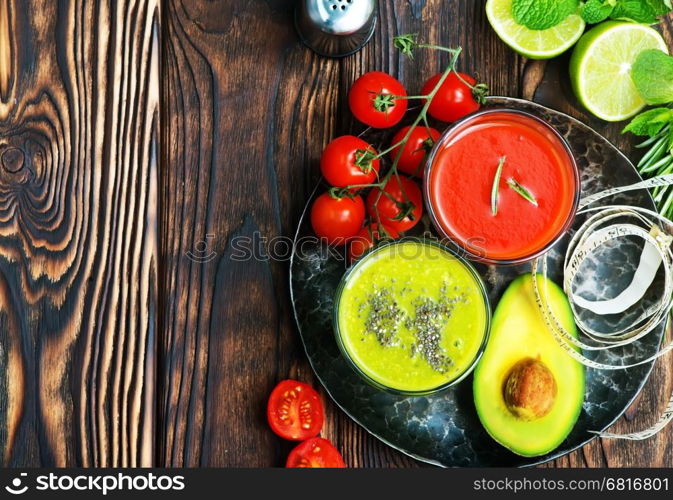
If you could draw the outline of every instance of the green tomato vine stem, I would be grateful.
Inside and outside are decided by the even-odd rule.
[[[401,210],[403,204],[408,213],[405,215],[413,218],[414,205],[410,200],[400,180],[398,165],[403,150],[416,127],[422,123],[430,133],[430,128],[427,117],[428,110],[435,96],[452,71],[456,73],[456,64],[462,52],[462,48],[450,48],[429,44],[416,44],[414,35],[403,35],[395,38],[395,45],[405,54],[411,58],[414,48],[427,48],[450,53],[451,57],[448,65],[435,86],[427,95],[413,96],[395,96],[394,99],[424,99],[425,101],[419,113],[410,126],[402,139],[385,150],[380,152],[372,157],[371,161],[381,158],[395,149],[399,148],[390,169],[377,183],[350,185],[340,189],[338,195],[347,196],[355,190],[374,188],[378,190],[373,206],[376,221],[380,233],[388,233],[382,223],[378,208],[378,204],[390,179],[395,176],[405,201],[401,204],[393,199]],[[410,45],[405,45],[403,49],[397,42],[402,39]],[[471,89],[475,88],[468,84]]]

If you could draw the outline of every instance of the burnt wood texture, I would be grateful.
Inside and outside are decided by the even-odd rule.
[[[156,350],[158,307],[159,242],[158,235],[159,166],[160,16],[157,1],[111,2],[31,0],[0,1],[0,388],[0,442],[4,464],[16,466],[40,465],[129,466],[153,464],[155,452]]]
[[[410,32],[431,43],[464,47],[460,68],[488,83],[493,94],[530,98],[582,119],[632,155],[630,139],[619,134],[621,125],[608,125],[584,113],[573,97],[567,79],[568,55],[550,62],[528,62],[506,47],[490,29],[484,13],[484,0],[380,0],[378,22],[372,42],[359,53],[341,60],[318,57],[299,43],[293,27],[293,0],[0,0],[0,445],[5,466],[281,466],[292,445],[273,436],[265,422],[265,402],[276,382],[290,376],[318,385],[305,358],[292,318],[287,279],[287,241],[278,238],[292,236],[302,209],[319,176],[318,159],[325,144],[337,135],[362,129],[349,115],[345,95],[354,78],[369,70],[389,71],[414,92],[446,63],[446,55],[423,50],[410,62],[392,47],[393,35]],[[669,429],[645,443],[598,440],[549,466],[673,466],[673,429]],[[352,467],[406,467],[420,464],[380,443],[339,411],[325,396],[327,420],[323,435],[333,441]],[[642,395],[614,429],[627,432],[654,423],[673,387],[670,358],[658,363]],[[257,248],[255,259],[238,260],[235,243]],[[667,41],[673,40],[673,21],[662,23]],[[277,259],[265,258],[270,242]]]

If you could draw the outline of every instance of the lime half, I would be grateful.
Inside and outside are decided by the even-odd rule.
[[[571,81],[577,98],[594,115],[606,121],[622,121],[635,115],[646,106],[639,94],[631,78],[631,68],[640,53],[648,49],[659,49],[668,53],[665,41],[655,29],[647,26],[633,23],[611,21],[600,24],[586,33],[579,41],[571,57],[570,66]]]
[[[573,14],[557,25],[547,30],[532,30],[516,22],[512,14],[512,0],[488,0],[486,4],[486,13],[491,25],[500,38],[513,49],[522,55],[532,59],[548,59],[559,55],[573,46],[582,35],[585,28],[585,23],[579,15]]]

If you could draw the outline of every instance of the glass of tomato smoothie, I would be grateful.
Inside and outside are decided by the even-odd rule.
[[[492,109],[473,114],[449,128],[437,142],[427,161],[424,183],[424,192],[430,216],[437,231],[463,249],[471,260],[499,264],[516,264],[528,261],[546,252],[567,232],[575,217],[580,195],[580,179],[575,159],[567,143],[555,129],[540,119],[520,111],[505,109]]]
[[[445,247],[431,240],[408,238],[377,247],[351,267],[343,277],[335,297],[334,328],[339,348],[354,370],[372,385],[396,394],[413,395],[429,394],[446,388],[464,379],[472,370],[482,353],[488,336],[491,313],[485,288],[479,276],[470,264]]]

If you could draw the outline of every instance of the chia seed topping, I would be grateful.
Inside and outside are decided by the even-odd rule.
[[[396,344],[398,327],[405,314],[394,298],[390,288],[385,287],[380,289],[374,288],[373,292],[368,295],[367,302],[369,306],[369,311],[365,323],[365,333],[373,334],[381,345],[386,346],[391,346]]]
[[[417,297],[413,302],[415,309],[415,318],[408,318],[405,322],[405,327],[416,336],[416,341],[411,347],[412,357],[418,355],[425,359],[435,371],[443,374],[448,372],[455,362],[447,355],[441,344],[443,330],[452,315],[455,304],[463,297],[448,297],[446,285],[442,285],[439,300],[435,301],[428,297]]]
[[[373,334],[378,342],[383,346],[396,346],[409,350],[412,357],[421,356],[437,373],[446,374],[455,363],[441,345],[443,331],[452,316],[456,304],[469,302],[464,293],[459,293],[458,287],[449,287],[446,282],[440,288],[437,301],[427,295],[427,289],[423,288],[422,293],[411,302],[414,309],[413,316],[402,310],[394,296],[393,287],[373,288],[366,301],[360,304],[359,311],[368,309],[364,323],[366,334]],[[399,344],[398,329],[401,324],[415,337],[415,341],[409,346]],[[457,348],[462,347],[462,339],[456,339],[452,345]],[[405,285],[398,294],[403,295],[412,290]]]

